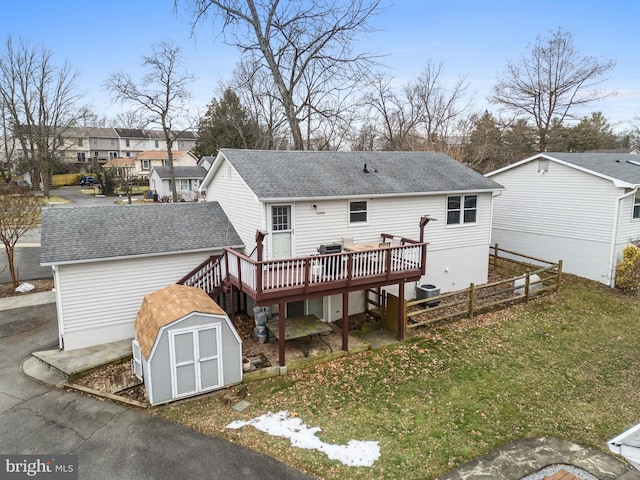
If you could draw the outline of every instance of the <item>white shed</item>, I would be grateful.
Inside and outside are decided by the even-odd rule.
[[[242,382],[242,341],[226,313],[201,289],[179,285],[170,285],[145,297],[135,321],[136,338],[133,342],[134,371],[144,381],[149,402],[155,405],[223,388]]]

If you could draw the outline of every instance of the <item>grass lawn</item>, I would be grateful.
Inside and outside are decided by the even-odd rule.
[[[317,477],[328,479],[412,478],[431,479],[514,439],[542,436],[559,437],[609,453],[605,441],[640,421],[640,327],[640,303],[637,296],[623,294],[596,283],[566,275],[560,293],[508,309],[436,328],[425,329],[405,343],[382,350],[365,352],[281,377],[240,386],[191,401],[182,402],[157,410],[161,415],[211,435],[220,436],[266,454]],[[345,443],[351,439],[380,441],[381,457],[372,467],[346,467],[317,451],[294,448],[287,442],[247,426],[235,431],[224,427],[233,420],[245,420],[280,409],[296,413],[309,427],[321,427],[320,439],[333,443]],[[243,412],[234,411],[231,406],[245,395],[251,406]]]

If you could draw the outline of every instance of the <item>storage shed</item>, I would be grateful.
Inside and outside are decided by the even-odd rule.
[[[226,313],[201,289],[179,285],[171,285],[144,297],[134,324],[136,335],[133,346],[134,371],[144,382],[150,404],[155,405],[195,395],[240,383],[242,379],[242,341]]]

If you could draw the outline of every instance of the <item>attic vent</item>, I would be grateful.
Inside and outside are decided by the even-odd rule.
[[[626,163],[636,166],[640,166],[640,162],[631,160],[627,160]]]
[[[549,171],[549,160],[547,159],[539,159],[538,162],[538,173],[543,174]]]

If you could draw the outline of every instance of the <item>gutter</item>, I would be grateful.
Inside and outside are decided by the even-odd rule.
[[[638,192],[638,188],[636,185],[631,191],[620,196],[616,200],[614,214],[614,221],[611,238],[608,275],[609,285],[611,288],[615,288],[615,253],[617,233],[619,221],[620,204],[628,196],[634,195]]]
[[[637,435],[640,430],[640,424],[638,424],[607,442],[610,451],[623,457],[633,465],[636,469],[640,470],[640,447],[633,443],[638,443],[631,438],[629,442],[627,438]]]

